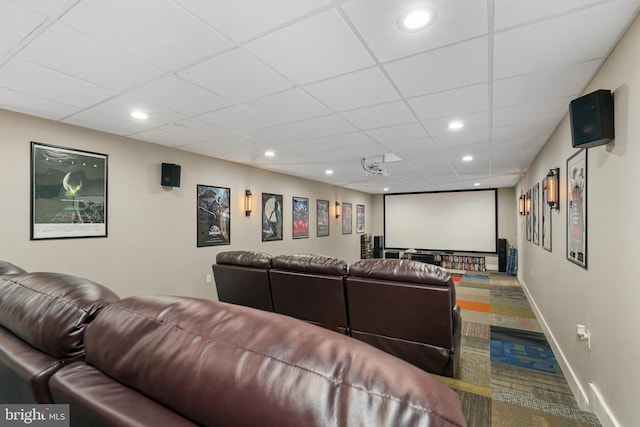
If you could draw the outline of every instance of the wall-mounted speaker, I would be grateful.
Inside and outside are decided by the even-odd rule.
[[[570,116],[572,136],[572,146],[579,148],[587,148],[605,144],[614,139],[614,123],[613,96],[611,90],[598,90],[589,94],[585,95],[570,102]]]
[[[162,170],[161,185],[163,186],[180,187],[180,180],[181,166],[176,164],[162,163]]]

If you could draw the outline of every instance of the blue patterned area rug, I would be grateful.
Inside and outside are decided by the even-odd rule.
[[[554,374],[561,374],[561,370],[544,334],[536,332],[507,328],[496,326],[490,326],[490,357],[492,361]]]

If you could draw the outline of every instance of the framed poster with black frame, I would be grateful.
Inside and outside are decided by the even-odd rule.
[[[266,193],[262,193],[262,242],[271,241],[283,240],[283,196],[281,195]]]
[[[526,194],[525,203],[525,214],[526,219],[525,223],[526,231],[526,239],[527,241],[531,241],[532,230],[531,223],[532,225],[531,216],[531,189],[529,189]]]
[[[292,197],[292,235],[293,239],[309,238],[309,199],[300,197]]]
[[[230,233],[231,229],[230,224],[231,220],[230,215],[230,188],[204,185],[197,184],[197,247],[217,246],[230,244]]]
[[[566,255],[568,260],[586,269],[587,267],[587,150],[584,149],[567,159],[567,171],[566,186],[568,195],[567,200],[567,251]]]
[[[329,209],[329,200],[317,200],[317,237],[329,236],[330,232]]]
[[[550,252],[552,251],[551,240],[552,234],[551,220],[552,222],[551,212],[551,208],[548,202],[548,182],[549,178],[544,178],[542,184],[542,188],[541,231],[541,237],[542,247],[546,250]]]
[[[31,185],[30,240],[100,237],[107,237],[107,185],[108,155],[45,144],[31,141]]]
[[[540,197],[540,183],[535,183],[532,189],[532,200],[531,204],[532,216],[532,239],[534,244],[539,245],[540,241],[539,237],[540,229],[539,225],[540,211],[539,205]]]
[[[344,202],[342,205],[342,234],[352,234],[352,204]]]
[[[365,209],[364,205],[358,205],[360,204],[356,205],[356,233],[364,233],[365,227]]]

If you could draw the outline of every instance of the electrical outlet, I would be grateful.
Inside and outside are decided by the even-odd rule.
[[[211,274],[207,274],[206,277],[206,283],[212,283],[212,276]]]

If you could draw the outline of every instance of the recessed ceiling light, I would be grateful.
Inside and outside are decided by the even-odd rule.
[[[455,121],[451,121],[448,126],[449,129],[452,130],[458,130],[464,127],[464,123],[462,121],[456,120]]]
[[[274,151],[268,150],[269,151],[265,151],[264,156],[267,157],[272,157],[276,154],[275,153]]]
[[[130,112],[131,117],[141,120],[146,120],[149,118],[149,114],[143,111],[137,110]]]
[[[389,189],[390,188],[386,187],[382,190],[386,192],[387,191],[389,191]]]
[[[407,32],[416,32],[425,28],[434,22],[436,14],[432,9],[426,8],[419,8],[417,9],[413,9],[401,15],[398,20],[398,24],[401,30]]]
[[[469,155],[467,155],[462,158],[462,159],[464,162],[468,162],[473,160],[473,157]]]
[[[325,172],[326,175],[331,175],[335,172],[333,170],[329,169],[328,168]]]
[[[478,186],[482,185],[478,182],[477,182],[472,185],[476,186]]]

